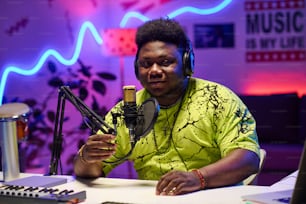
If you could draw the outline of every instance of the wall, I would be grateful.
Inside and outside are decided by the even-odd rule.
[[[56,110],[57,94],[57,87],[53,85],[57,79],[67,83],[81,83],[82,87],[88,91],[88,96],[83,100],[90,106],[96,102],[100,105],[96,108],[101,114],[111,107],[121,96],[120,60],[118,56],[107,56],[103,54],[102,49],[103,44],[92,34],[95,29],[100,35],[105,28],[135,28],[143,22],[143,18],[135,17],[126,18],[127,22],[122,21],[128,12],[138,12],[146,19],[163,17],[167,15],[176,19],[184,26],[193,44],[196,57],[196,66],[194,76],[219,82],[226,85],[239,94],[263,94],[293,92],[297,92],[301,95],[306,93],[306,51],[305,39],[306,33],[305,0],[262,3],[255,4],[251,1],[217,0],[209,1],[191,0],[187,2],[182,0],[144,1],[131,1],[125,0],[111,1],[93,0],[89,1],[73,0],[58,1],[50,0],[37,0],[33,1],[19,0],[2,0],[0,4],[0,69],[1,85],[0,90],[1,104],[14,101],[25,101],[30,103],[34,113],[29,118],[36,126],[27,141],[21,143],[27,160],[26,164],[27,168],[38,168],[42,171],[48,171],[48,163],[50,159],[50,152],[53,136],[54,115]],[[78,131],[81,121],[80,114],[71,105],[67,105],[66,112],[67,116],[64,127],[64,137],[63,168],[65,173],[71,173],[72,152],[75,153],[78,146],[90,134],[86,129]],[[133,56],[122,57],[124,69],[124,84],[135,84],[137,88],[141,88],[134,75],[133,68]],[[229,37],[228,44],[208,44],[212,37],[216,37],[217,27],[223,31],[223,39]],[[270,55],[270,59],[264,58],[253,61],[246,57],[249,52]],[[82,39],[79,32],[85,21],[91,22],[93,26],[92,30],[87,29]],[[92,88],[94,81],[98,81],[105,86],[105,90],[97,90]],[[289,58],[292,53],[299,53],[296,58],[288,59],[282,58],[282,54],[289,54]],[[190,6],[199,10],[177,10]],[[75,93],[79,94],[83,89],[74,89]],[[96,76],[98,72],[106,74],[101,77]],[[280,58],[275,59],[274,55],[279,53]],[[225,7],[218,11],[221,6]],[[86,75],[89,71],[90,76]]]

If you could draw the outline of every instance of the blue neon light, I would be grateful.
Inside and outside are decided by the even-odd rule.
[[[194,7],[186,6],[188,7],[183,7],[179,9],[174,11],[169,14],[168,15],[169,18],[175,18],[175,17],[188,12],[201,15],[208,15],[216,13],[222,10],[228,5],[230,4],[232,0],[225,0],[220,4],[212,8],[208,9],[199,9]]]
[[[216,6],[212,8],[206,9],[201,9],[189,6],[183,7],[176,10],[172,12],[167,15],[170,18],[175,18],[175,17],[188,12],[200,15],[208,15],[216,13],[222,10],[232,2],[232,0],[224,0],[223,2]],[[142,21],[144,22],[149,20],[149,18],[145,16],[138,12],[128,12],[123,18],[120,23],[120,27],[125,27],[127,23],[130,18],[137,18]]]
[[[54,49],[50,49],[45,52],[38,61],[36,65],[31,69],[24,69],[14,66],[12,66],[6,67],[2,75],[2,77],[0,83],[0,106],[2,103],[5,86],[9,73],[13,72],[18,74],[27,76],[35,74],[42,67],[45,62],[50,56],[54,56],[59,62],[67,66],[70,65],[74,64],[77,60],[81,51],[81,47],[82,47],[85,34],[88,28],[98,44],[102,44],[104,42],[103,41],[99,33],[91,22],[87,21],[83,23],[78,36],[76,45],[75,50],[73,56],[69,59],[64,58],[62,55],[55,50]]]
[[[77,60],[80,54],[85,34],[88,28],[89,32],[90,31],[97,43],[101,45],[104,42],[94,25],[91,22],[87,21],[82,24],[82,25],[78,35],[75,50],[71,58],[66,59],[59,53],[56,50],[52,49],[47,50],[39,59],[37,63],[33,68],[29,69],[24,69],[14,66],[9,66],[5,68],[1,78],[0,85],[0,105],[2,105],[4,92],[7,79],[10,73],[13,72],[18,74],[27,76],[32,75],[39,71],[47,59],[51,56],[53,56],[61,63],[68,66],[74,64]],[[183,7],[172,12],[167,15],[170,19],[180,15],[188,12],[197,14],[202,15],[209,15],[220,11],[230,4],[233,0],[224,0],[223,2],[216,6],[212,8],[208,9],[200,9],[193,7]],[[149,18],[137,12],[128,12],[123,18],[120,23],[120,27],[125,27],[127,23],[130,18],[137,18],[144,22],[150,20]]]
[[[121,28],[126,26],[127,22],[130,18],[137,18],[144,22],[150,20],[149,18],[145,16],[138,12],[128,12],[128,13],[124,15],[123,19],[121,20],[120,25]]]

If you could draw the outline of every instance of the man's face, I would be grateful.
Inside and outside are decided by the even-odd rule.
[[[137,64],[138,64],[138,78],[144,88],[153,96],[158,98],[159,97],[163,98],[164,97],[177,96],[181,91],[185,77],[183,73],[182,64],[182,54],[178,49],[176,45],[170,44],[165,43],[160,41],[153,41],[155,42],[150,42],[141,47],[139,52]]]

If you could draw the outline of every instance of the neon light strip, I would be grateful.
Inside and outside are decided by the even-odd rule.
[[[69,59],[64,58],[62,55],[55,50],[51,49],[47,50],[40,58],[35,66],[31,69],[24,69],[14,66],[9,66],[5,68],[1,78],[0,85],[0,105],[2,105],[4,92],[7,79],[10,73],[14,72],[18,74],[27,76],[32,75],[39,71],[47,59],[51,56],[53,56],[61,63],[68,66],[74,64],[77,60],[80,54],[84,39],[85,33],[87,29],[91,31],[91,33],[98,44],[103,44],[103,39],[101,38],[99,33],[92,23],[86,20],[82,25],[79,33],[77,39],[75,50],[72,57]],[[193,7],[183,7],[172,12],[168,14],[168,18],[173,18],[184,13],[190,12],[201,15],[208,15],[219,12],[232,2],[232,0],[224,0],[222,3],[215,7],[208,9],[200,9]],[[137,12],[128,12],[123,18],[120,24],[120,27],[124,27],[129,19],[134,17],[139,19],[144,22],[149,20],[149,18]]]
[[[208,15],[216,13],[222,10],[228,5],[230,4],[232,0],[225,0],[220,4],[215,7],[208,9],[200,9],[193,7],[188,6],[186,7],[181,8],[169,14],[168,13],[169,18],[173,18],[177,16],[188,12],[197,14],[202,15]]]
[[[123,19],[121,20],[120,25],[121,28],[126,26],[127,22],[130,18],[137,18],[142,21],[144,22],[150,20],[149,18],[145,16],[138,12],[128,12],[128,13],[124,15]]]
[[[64,58],[62,55],[55,50],[51,49],[47,50],[41,57],[35,66],[31,69],[27,69],[27,70],[14,66],[10,66],[5,69],[2,76],[0,84],[0,106],[2,103],[5,86],[8,76],[10,72],[14,72],[18,74],[27,76],[35,74],[43,65],[47,59],[51,56],[53,56],[61,63],[68,66],[74,64],[77,60],[80,54],[81,48],[82,47],[85,34],[86,30],[89,29],[94,38],[98,44],[102,44],[103,42],[102,37],[101,39],[100,35],[94,26],[91,22],[86,21],[82,26],[79,33],[75,49],[73,56],[69,59]]]
[[[216,13],[221,11],[222,10],[232,2],[232,0],[224,0],[223,2],[216,6],[212,8],[206,9],[201,9],[189,6],[183,7],[176,10],[172,12],[167,15],[170,18],[175,18],[175,17],[188,12],[200,15],[208,15]],[[144,22],[150,20],[149,18],[145,16],[138,12],[128,12],[123,18],[120,23],[120,27],[125,27],[127,23],[130,18],[137,18],[142,21]]]

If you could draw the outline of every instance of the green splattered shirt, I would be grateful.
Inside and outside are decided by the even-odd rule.
[[[246,107],[236,95],[226,87],[216,83],[196,78],[190,78],[188,87],[183,99],[179,101],[173,106],[166,108],[161,107],[157,120],[151,132],[146,136],[141,138],[136,144],[131,154],[128,159],[134,161],[134,166],[140,179],[157,180],[166,173],[172,170],[178,170],[187,171],[213,163],[230,153],[233,149],[240,148],[247,149],[256,152],[259,156],[259,148],[254,119]],[[122,120],[118,120],[117,144],[118,149],[114,157],[106,161],[117,161],[128,153],[130,149],[130,142],[128,132]],[[148,92],[143,89],[137,92],[137,104],[140,104],[147,99],[151,97]],[[117,164],[103,164],[103,170],[106,176]],[[110,111],[117,112],[121,110],[122,103],[119,103]],[[107,114],[106,120],[109,124],[113,124],[111,114]]]

